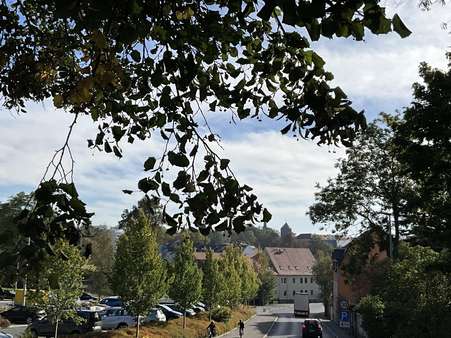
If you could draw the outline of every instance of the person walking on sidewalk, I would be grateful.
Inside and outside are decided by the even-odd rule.
[[[240,318],[239,324],[238,322],[239,332],[240,338],[242,338],[244,334],[244,323]]]

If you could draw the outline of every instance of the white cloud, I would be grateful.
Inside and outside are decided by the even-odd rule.
[[[270,225],[275,228],[279,228],[286,220],[297,232],[318,231],[318,227],[313,227],[309,219],[305,214],[309,206],[313,201],[314,186],[317,182],[325,183],[328,177],[334,176],[336,172],[334,165],[336,159],[344,153],[342,148],[319,147],[309,140],[297,141],[275,132],[252,133],[236,140],[224,142],[224,155],[229,157],[233,168],[241,182],[252,186],[260,200],[274,214]]]
[[[319,54],[326,60],[326,68],[335,74],[335,84],[341,86],[350,96],[352,100],[357,98],[361,101],[365,99],[394,100],[410,103],[412,83],[419,80],[418,71],[419,63],[425,61],[435,67],[445,68],[447,64],[445,54],[449,46],[449,31],[441,29],[441,23],[450,20],[449,11],[442,10],[441,6],[436,6],[430,11],[423,11],[418,8],[417,1],[386,1],[388,16],[398,13],[408,27],[412,30],[412,35],[402,40],[395,32],[387,35],[373,36],[368,31],[366,42],[359,42],[350,40],[338,39],[332,41],[324,40],[316,44]]]

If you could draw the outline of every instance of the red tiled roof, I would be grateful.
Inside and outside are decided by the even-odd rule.
[[[265,250],[269,257],[276,274],[281,275],[312,275],[312,267],[316,261],[309,248],[287,248],[267,247]]]

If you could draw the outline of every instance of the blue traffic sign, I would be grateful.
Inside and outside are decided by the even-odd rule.
[[[348,311],[341,311],[340,314],[340,321],[347,322],[349,322],[350,318],[349,313]]]

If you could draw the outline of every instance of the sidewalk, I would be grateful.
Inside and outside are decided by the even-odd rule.
[[[339,327],[336,322],[329,320],[321,320],[323,328],[331,337],[336,338],[352,338],[352,336],[350,332],[346,330]]]
[[[273,323],[273,322],[276,317],[270,313],[266,314],[258,314],[245,323],[245,338],[260,338],[264,336],[268,331]],[[237,328],[224,335],[217,337],[226,338],[239,338],[238,328]]]

